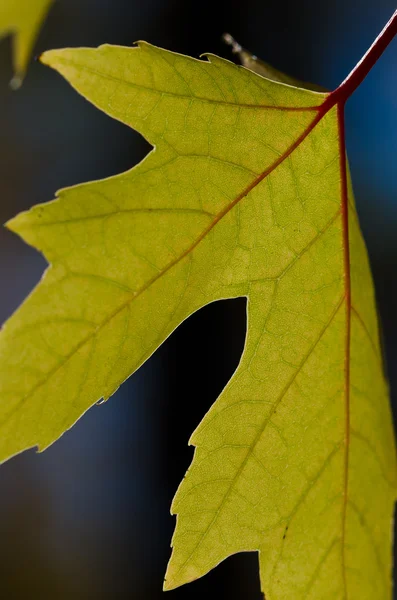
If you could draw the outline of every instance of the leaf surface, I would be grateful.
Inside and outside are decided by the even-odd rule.
[[[40,26],[53,0],[1,0],[0,5],[0,38],[5,35],[10,34],[14,34],[13,45],[13,60],[15,75],[12,81],[12,87],[18,87],[23,79],[34,43],[36,39]]]
[[[28,447],[46,448],[102,397],[106,399],[139,367],[185,318],[206,304],[224,298],[247,297],[247,333],[244,351],[237,371],[192,436],[195,458],[174,499],[172,511],[178,515],[165,586],[168,590],[202,576],[232,553],[259,550],[261,585],[267,600],[391,598],[391,521],[396,488],[395,450],[387,386],[383,371],[372,280],[346,167],[342,108],[330,101],[331,96],[274,82],[210,54],[201,62],[142,43],[135,48],[103,46],[97,49],[69,49],[46,52],[42,60],[60,72],[80,93],[103,111],[140,132],[155,148],[136,168],[115,177],[62,190],[56,200],[19,215],[7,225],[46,256],[51,265],[30,297],[7,323],[0,337],[0,458],[4,460]]]

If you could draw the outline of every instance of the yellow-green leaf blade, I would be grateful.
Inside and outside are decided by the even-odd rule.
[[[238,370],[192,437],[196,456],[172,506],[178,517],[166,587],[171,588],[195,579],[235,552],[259,549],[262,587],[268,599],[331,598],[371,598],[379,588],[384,598],[390,597],[390,525],[395,493],[395,455],[387,390],[381,365],[376,315],[370,271],[350,192],[349,237],[343,207],[338,110],[322,110],[324,95],[272,82],[214,56],[200,62],[141,43],[138,48],[67,49],[46,53],[42,60],[62,73],[78,91],[105,112],[141,132],[156,148],[140,165],[122,175],[60,191],[58,200],[20,215],[8,225],[45,254],[52,264],[42,283],[8,323],[0,338],[0,380],[4,401],[0,407],[0,459],[32,446],[47,447],[101,396],[107,398],[153,352],[181,321],[205,304],[221,298],[248,297],[247,341]],[[350,254],[350,277],[346,271],[346,246]]]

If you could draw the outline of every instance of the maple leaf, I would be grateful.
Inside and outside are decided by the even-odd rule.
[[[268,599],[389,598],[391,590],[390,569],[391,518],[396,491],[395,449],[387,386],[382,364],[373,287],[365,246],[359,228],[345,156],[343,105],[348,94],[344,85],[329,95],[274,82],[213,55],[198,61],[142,43],[133,49],[106,45],[95,49],[68,49],[46,52],[41,60],[57,70],[84,96],[109,115],[138,130],[155,148],[138,166],[118,176],[61,190],[56,200],[15,217],[7,226],[44,253],[51,265],[33,293],[7,323],[0,337],[0,460],[32,446],[45,449],[101,397],[107,399],[131,373],[139,367],[185,318],[206,304],[224,298],[247,297],[247,335],[241,362],[226,388],[193,434],[194,460],[177,493],[171,510],[179,515],[165,585],[167,590],[200,577],[228,556],[239,551],[259,551],[262,588]],[[346,85],[358,85],[353,76]]]
[[[34,43],[38,33],[39,28],[53,0],[1,0],[0,7],[0,38],[5,35],[12,33],[14,34],[13,45],[13,61],[15,74],[11,84],[14,88],[19,87],[24,76],[32,49]]]

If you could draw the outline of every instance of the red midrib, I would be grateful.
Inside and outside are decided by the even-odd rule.
[[[342,512],[342,573],[345,599],[347,600],[348,596],[348,591],[346,573],[346,559],[345,555],[346,543],[346,524],[348,495],[349,473],[350,420],[350,358],[351,336],[351,286],[350,263],[349,232],[348,207],[348,195],[346,157],[345,131],[344,110],[344,102],[337,103],[337,114],[340,162],[341,190],[342,239],[343,247],[344,278],[345,296],[346,325],[345,344],[345,361],[344,365],[345,377],[344,383],[345,387],[345,391],[344,395],[345,401],[344,462],[343,497]]]

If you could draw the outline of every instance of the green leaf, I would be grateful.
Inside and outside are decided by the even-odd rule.
[[[185,318],[206,304],[224,298],[247,297],[247,337],[241,362],[226,388],[193,434],[194,460],[177,493],[172,509],[178,516],[165,586],[168,590],[202,576],[228,556],[241,551],[259,551],[261,584],[268,600],[390,598],[392,510],[396,493],[395,451],[387,385],[383,370],[372,280],[346,167],[343,134],[343,108],[328,95],[276,83],[212,55],[201,62],[142,43],[135,48],[103,46],[97,49],[69,49],[46,52],[41,60],[59,71],[84,97],[108,114],[139,131],[155,148],[136,168],[115,177],[62,190],[56,200],[19,215],[7,225],[43,253],[51,264],[40,284],[5,326],[0,338],[0,459],[4,459],[35,445],[44,450],[101,397],[107,399],[131,373],[139,367]]]
[[[1,0],[0,5],[0,38],[5,35],[12,33],[14,34],[13,45],[13,61],[15,74],[11,83],[14,88],[19,87],[25,74],[30,55],[41,24],[53,0]]]

